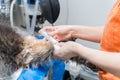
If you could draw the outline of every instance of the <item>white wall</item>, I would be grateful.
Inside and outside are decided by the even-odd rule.
[[[59,25],[69,24],[76,25],[84,25],[97,26],[104,25],[108,14],[113,5],[115,1],[116,0],[58,0],[60,1],[61,9],[60,15],[56,23],[54,24]],[[99,48],[97,47],[100,45],[92,43],[86,41],[78,40],[78,42],[83,44],[89,47],[95,48]]]

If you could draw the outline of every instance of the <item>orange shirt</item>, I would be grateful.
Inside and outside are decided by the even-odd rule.
[[[120,52],[120,0],[117,0],[117,1],[113,7],[108,17],[104,30],[103,36],[101,41],[101,45],[100,46],[101,50],[111,52]],[[107,72],[101,70],[100,72],[99,70],[99,80],[120,80],[120,77],[117,77]]]

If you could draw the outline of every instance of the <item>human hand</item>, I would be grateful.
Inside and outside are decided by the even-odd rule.
[[[49,35],[56,39],[58,41],[64,41],[68,40],[72,38],[72,33],[74,32],[71,28],[71,26],[64,26],[66,25],[62,26],[50,27],[44,27],[42,30],[44,30],[49,31]],[[41,31],[41,30],[40,30],[40,31]]]
[[[78,56],[77,51],[78,46],[79,48],[79,44],[71,41],[67,42],[63,43],[63,42],[58,44],[61,48],[54,52],[54,57],[55,59],[59,59],[63,61],[70,59],[70,58]]]

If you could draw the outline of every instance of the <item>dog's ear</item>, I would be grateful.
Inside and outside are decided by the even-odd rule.
[[[33,58],[33,57],[30,53],[28,49],[24,49],[22,52],[15,57],[15,60],[18,65],[23,65],[21,66],[26,67],[28,64],[29,66],[29,64]]]
[[[36,40],[36,39],[32,37],[28,37],[24,39],[24,47],[23,45],[24,48],[21,53],[19,53],[16,57],[16,61],[18,64],[27,65],[27,64],[31,66],[32,65],[41,64],[45,62],[49,57],[51,57],[53,50],[54,52],[54,47],[53,46],[50,42],[43,40]]]

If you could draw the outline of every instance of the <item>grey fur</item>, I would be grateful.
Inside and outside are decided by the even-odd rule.
[[[8,26],[0,25],[0,80],[14,80],[11,77],[12,74],[22,67],[24,69],[26,66],[27,64],[29,67],[30,63],[34,68],[37,68],[37,64],[39,64],[43,65],[45,62],[46,61],[50,58],[51,58],[52,54],[52,53],[54,49],[52,45],[47,43],[42,43],[42,42],[39,44],[38,45],[35,43],[32,44],[32,39],[28,39],[28,42],[25,37],[23,37],[19,34],[14,31],[13,29]],[[39,50],[39,45],[41,47]],[[26,64],[27,59],[28,61]],[[36,48],[33,47],[37,46],[36,47]],[[26,43],[25,41],[26,39]],[[36,49],[37,47],[38,49]],[[34,41],[34,38],[33,39]],[[37,50],[34,50],[35,49]]]

